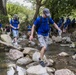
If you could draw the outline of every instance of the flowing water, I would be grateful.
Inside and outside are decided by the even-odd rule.
[[[52,59],[56,62],[55,63],[53,67],[56,69],[60,69],[67,68],[71,70],[76,74],[76,60],[73,60],[72,57],[73,53],[74,55],[75,49],[74,48],[66,47],[61,47],[60,44],[53,44],[49,46],[47,51],[46,54],[47,57]],[[12,67],[9,69],[7,65],[8,64],[11,62],[6,55],[7,54],[9,54],[5,52],[4,47],[3,50],[0,46],[0,75],[14,75],[14,71]],[[64,52],[63,51],[69,54],[69,57],[60,57],[57,55],[61,52]],[[19,71],[20,71],[20,74],[18,75],[25,75],[23,74],[22,74],[25,69],[22,68],[24,67],[18,67]],[[23,69],[22,71],[19,70]],[[20,68],[21,68],[22,69],[20,69]]]

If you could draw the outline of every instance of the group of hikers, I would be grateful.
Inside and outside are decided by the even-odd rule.
[[[74,28],[75,26],[75,22],[76,24],[75,17],[71,22],[71,19],[69,17],[69,15],[64,22],[64,18],[62,17],[59,19],[58,26],[61,30],[62,29],[63,32],[67,32],[69,28]]]
[[[43,57],[45,53],[47,50],[48,45],[47,42],[49,37],[50,25],[51,23],[58,31],[58,35],[59,33],[60,37],[62,32],[66,32],[66,30],[69,26],[71,22],[71,19],[70,21],[69,16],[67,19],[65,23],[64,22],[64,18],[62,17],[59,21],[57,25],[51,17],[50,18],[51,14],[50,16],[50,10],[48,8],[44,8],[43,11],[42,15],[38,17],[37,17],[32,26],[30,25],[28,25],[27,29],[28,27],[29,40],[32,41],[34,37],[34,32],[36,31],[38,38],[38,39],[40,43],[41,48],[40,53],[39,63],[44,67],[45,67],[45,62],[43,61]],[[17,15],[15,15],[14,14],[13,19],[10,20],[10,26],[11,27],[13,35],[14,38],[12,42],[16,44],[14,45],[17,45],[17,39],[19,36],[19,31],[20,25]],[[5,28],[7,32],[10,32],[10,28],[7,27],[10,27],[7,25],[6,24],[6,28]],[[3,32],[3,30],[0,23],[0,28]],[[61,29],[62,27],[63,26],[63,30]],[[62,25],[64,24],[64,26]],[[73,22],[74,24],[74,21]]]

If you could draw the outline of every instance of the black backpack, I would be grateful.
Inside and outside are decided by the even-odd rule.
[[[38,29],[40,26],[42,22],[42,16],[40,16],[40,24],[36,26],[35,30],[36,30],[37,33]],[[48,22],[50,25],[50,17],[48,17]]]

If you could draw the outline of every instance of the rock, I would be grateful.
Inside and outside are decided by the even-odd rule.
[[[62,37],[59,36],[55,37],[57,36],[52,36],[52,40],[56,42],[61,42],[62,41]]]
[[[40,57],[40,53],[39,52],[35,52],[32,57],[33,62],[34,61],[37,61],[38,62]],[[43,58],[45,60],[47,60],[45,54]]]
[[[24,58],[21,58],[17,60],[17,64],[22,65],[26,65],[32,62],[32,60],[31,59],[27,57],[22,57]]]
[[[39,64],[39,62],[33,62],[31,63],[27,65],[26,64],[26,68],[28,68],[32,66],[35,66]]]
[[[70,47],[70,44],[60,44],[60,46],[64,46],[67,47],[65,46]]]
[[[20,45],[22,45],[24,47],[29,45],[29,43],[28,39],[23,40],[22,38],[21,42],[19,37],[19,41],[18,39]]]
[[[62,42],[67,43],[71,43],[71,38],[67,36],[68,37],[63,37],[62,40]]]
[[[26,70],[25,69],[18,66],[17,65],[16,70],[12,67],[11,66],[7,72],[7,75],[26,75]]]
[[[71,57],[75,60],[76,60],[76,54]]]
[[[55,71],[55,69],[51,67],[50,69],[50,67],[46,67],[47,72],[50,73],[54,73]]]
[[[65,52],[61,52],[60,54],[59,52],[59,56],[64,56],[62,57],[68,56],[70,55]]]
[[[28,37],[24,34],[23,36],[22,34],[22,38],[23,40],[27,38]]]
[[[22,57],[23,57],[23,53],[19,51],[14,49],[10,49],[9,54],[9,58],[13,60],[16,60]]]
[[[47,44],[48,42],[48,45],[52,44],[53,42],[51,38],[49,38]]]
[[[10,44],[11,42],[12,44],[12,40],[10,36],[6,34],[2,34],[1,37],[2,40]]]
[[[37,51],[37,49],[28,47],[25,47],[23,51],[23,54],[28,54],[32,51],[33,52]]]
[[[75,48],[75,45],[72,41],[72,44],[70,46],[71,48]]]
[[[35,46],[37,44],[33,41],[29,41],[30,46]]]
[[[45,66],[49,66],[49,67],[54,65],[54,61],[52,59],[48,59],[44,62],[47,62],[47,65]]]
[[[55,71],[55,75],[75,75],[73,72],[68,69],[62,69]]]
[[[39,65],[35,66],[33,66],[27,69],[27,75],[49,75],[46,70],[46,68]]]

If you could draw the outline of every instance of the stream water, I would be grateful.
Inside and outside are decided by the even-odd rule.
[[[73,71],[75,74],[76,75],[76,60],[74,60],[72,59],[72,56],[74,54],[75,50],[74,48],[70,48],[70,47],[61,47],[60,44],[53,44],[49,46],[45,56],[46,55],[47,57],[53,59],[55,61],[55,63],[53,67],[56,69],[63,69],[63,68],[67,68]],[[4,48],[3,49],[0,47],[0,75],[15,75],[13,74],[13,71],[11,67],[11,74],[10,73],[9,71],[10,71],[10,69],[8,68],[7,64],[11,63],[12,61],[9,60],[7,57],[7,52],[5,52]],[[58,55],[60,52],[63,52],[63,51],[69,54],[69,57],[60,57]],[[20,71],[20,68],[22,68],[23,70],[25,70],[23,67],[18,67]],[[21,75],[24,75],[22,73],[24,73],[24,72],[19,71],[21,72]]]

